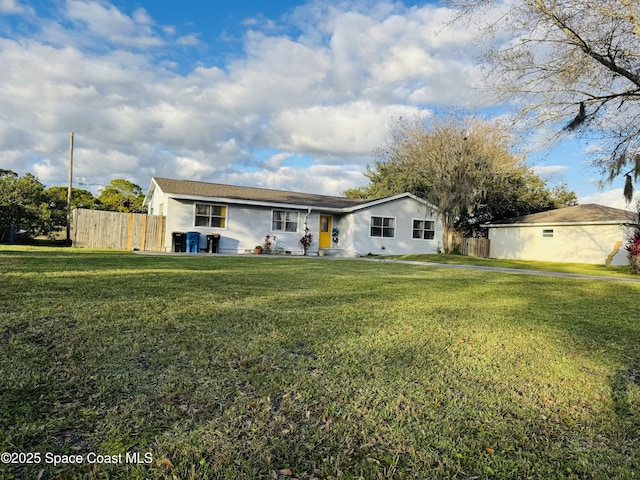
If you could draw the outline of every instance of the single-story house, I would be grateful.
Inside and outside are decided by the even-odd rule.
[[[634,214],[628,211],[595,204],[586,204],[552,210],[513,218],[484,225],[488,230],[491,258],[612,265],[628,265],[627,252],[624,248],[636,220]]]
[[[368,200],[295,192],[153,177],[143,204],[151,215],[164,215],[166,219],[165,245],[168,251],[174,251],[174,232],[200,232],[199,251],[207,248],[207,235],[219,234],[218,253],[242,253],[253,251],[257,245],[264,244],[266,236],[275,237],[275,251],[302,254],[303,250],[299,242],[307,226],[314,239],[307,254],[316,254],[320,251],[329,255],[352,256],[376,254],[436,253],[442,228],[435,208],[423,200],[409,193]]]

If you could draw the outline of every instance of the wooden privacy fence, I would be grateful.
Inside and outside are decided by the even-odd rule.
[[[485,258],[489,258],[490,254],[490,240],[486,238],[460,238],[460,253],[464,255]]]
[[[72,240],[74,246],[89,248],[101,248],[123,250],[164,251],[164,245],[166,225],[166,217],[143,214],[113,212],[84,209],[74,209],[73,216]]]

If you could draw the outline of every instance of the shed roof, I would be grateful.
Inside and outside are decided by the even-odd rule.
[[[246,187],[186,180],[180,180],[157,177],[152,178],[162,191],[169,194],[244,200],[272,203],[314,207],[335,208],[350,208],[372,202],[372,199],[351,199],[344,197],[331,196],[251,187]]]
[[[636,222],[634,213],[628,211],[597,204],[584,204],[516,217],[495,222],[485,225],[486,227],[499,226],[505,226],[523,224],[557,224],[614,223],[627,224]]]

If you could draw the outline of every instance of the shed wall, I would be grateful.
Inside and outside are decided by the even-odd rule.
[[[628,265],[627,253],[624,247],[627,241],[626,229],[619,225],[579,225],[559,226],[549,225],[537,226],[525,226],[493,227],[489,228],[490,249],[492,258],[571,263],[604,264],[611,258],[611,265]],[[543,230],[553,230],[553,236],[543,236]]]

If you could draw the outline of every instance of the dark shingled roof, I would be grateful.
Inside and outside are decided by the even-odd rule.
[[[508,219],[500,221],[492,222],[488,225],[536,224],[557,223],[595,223],[599,222],[608,223],[635,223],[635,216],[632,212],[596,204],[584,204],[537,213]]]
[[[155,181],[162,191],[169,194],[222,198],[284,204],[299,205],[313,207],[336,208],[348,208],[371,202],[371,199],[349,199],[345,197],[340,197],[258,188],[227,185],[186,180],[178,180],[165,178],[153,177]]]

